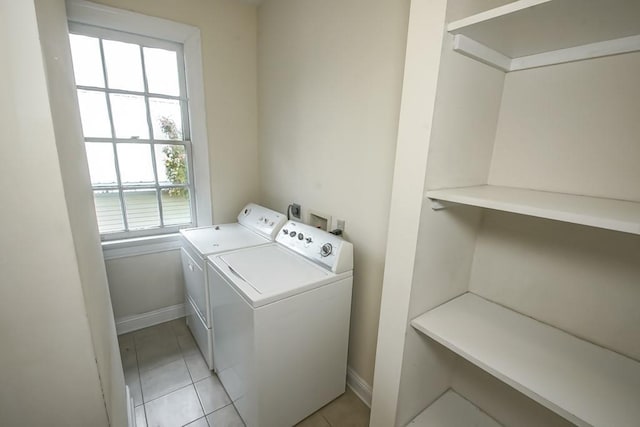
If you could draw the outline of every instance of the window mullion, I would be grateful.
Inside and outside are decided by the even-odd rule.
[[[196,214],[197,210],[195,192],[195,183],[193,167],[194,164],[192,154],[192,143],[191,126],[189,114],[190,109],[188,104],[189,94],[187,93],[186,76],[186,71],[184,57],[184,48],[183,45],[177,55],[178,67],[178,73],[180,85],[180,100],[183,128],[183,139],[185,143],[185,153],[187,160],[187,173],[190,214],[192,224],[197,225]]]
[[[155,141],[156,136],[153,132],[153,126],[151,118],[149,96],[148,82],[147,77],[143,49],[141,44],[139,48],[141,60],[142,72],[145,96],[144,96],[146,108],[147,123],[150,137],[152,141]],[[160,227],[164,227],[164,219],[163,208],[157,170],[157,166],[155,156],[155,144],[149,144],[150,150],[152,166],[154,176],[160,223]]]
[[[121,210],[123,219],[124,231],[129,231],[127,212],[124,197],[120,171],[118,153],[116,145],[115,136],[116,135],[112,111],[109,94],[105,92],[106,103],[110,126],[112,135],[111,139],[114,155],[115,169],[118,188],[118,193],[121,205]],[[108,88],[108,77],[106,69],[106,64],[103,45],[103,39],[99,37],[99,42],[101,61],[102,68],[105,84],[105,89]]]
[[[192,154],[192,144],[190,143],[185,145],[185,154],[188,160],[187,165],[187,171],[189,194],[189,203],[191,211],[191,218],[192,224],[197,225],[196,216],[196,205],[195,188],[193,167]]]
[[[190,122],[188,104],[188,96],[187,92],[183,49],[180,49],[176,54],[180,92],[180,102],[183,127],[182,131],[183,139],[187,140],[191,140]]]
[[[104,88],[92,86],[81,85],[77,85],[77,89],[91,91],[95,91],[104,92],[108,94],[114,94],[133,95],[144,96],[147,94],[155,98],[159,98],[187,102],[187,99],[181,96],[175,96],[162,94],[152,93],[147,91],[147,93],[133,90],[129,90],[109,88]]]

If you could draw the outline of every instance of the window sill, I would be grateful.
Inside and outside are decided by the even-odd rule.
[[[126,239],[102,242],[103,255],[105,260],[115,259],[170,251],[179,249],[181,245],[180,233],[172,233],[172,234]]]

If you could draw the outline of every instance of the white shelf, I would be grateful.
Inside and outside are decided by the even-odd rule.
[[[505,71],[511,71],[640,50],[640,2],[633,0],[521,0],[453,22],[448,25],[448,31],[456,36],[454,48],[462,53]]]
[[[450,427],[454,426],[493,427],[501,427],[498,423],[474,405],[460,396],[452,390],[448,390],[439,398],[412,420],[407,427]]]
[[[413,327],[532,399],[579,426],[637,426],[640,419],[640,363],[580,339],[554,328],[471,294],[467,293],[422,315],[411,322]]]
[[[635,234],[640,234],[640,203],[627,201],[566,194],[498,186],[483,185],[483,186],[466,187],[428,191],[424,194],[429,199],[475,206],[578,224]]]

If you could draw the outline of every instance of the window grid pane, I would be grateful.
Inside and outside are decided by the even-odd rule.
[[[122,185],[129,186],[137,185],[142,186],[154,185],[157,181],[153,170],[150,145],[145,143],[117,143],[118,163],[120,171],[120,176]]]
[[[108,95],[111,105],[113,125],[115,130],[115,137],[125,139],[149,139],[150,135],[147,117],[146,97],[137,95],[115,94],[113,93]]]
[[[110,88],[135,91],[143,91],[143,83],[141,62],[139,54],[139,45],[103,39],[103,44],[105,67],[107,74],[107,86]]]
[[[145,47],[143,43],[122,43],[100,37],[88,36],[99,42],[100,52],[100,75],[94,77],[96,82],[106,82],[99,87],[82,87],[89,81],[78,82],[79,95],[89,92],[95,97],[99,95],[106,105],[97,109],[91,108],[86,112],[81,108],[84,129],[98,129],[84,133],[100,233],[115,238],[126,238],[132,231],[134,236],[156,234],[166,227],[173,231],[179,226],[193,226],[193,191],[189,165],[190,157],[187,122],[187,103],[184,97],[184,71],[177,51]],[[123,65],[116,62],[118,56],[113,49],[127,50],[127,62],[135,65],[132,76],[125,75]],[[155,67],[164,62],[171,68],[178,67],[178,72],[146,68]],[[92,123],[92,115],[103,118]],[[169,75],[168,81],[162,82],[162,75]]]
[[[125,226],[123,218],[120,195],[118,190],[100,190],[98,191],[94,191],[94,200],[99,229],[100,233],[120,232],[125,231]]]
[[[162,98],[149,98],[150,113],[152,122],[153,134],[155,140],[183,140],[182,110],[180,101]]]
[[[70,41],[75,80],[77,85],[101,87],[105,87],[104,78],[102,71],[102,64],[99,39],[92,37],[70,34]]]
[[[175,51],[170,51],[165,49],[151,48],[144,47],[144,63],[149,65],[145,72],[146,77],[148,84],[148,91],[152,93],[171,95],[175,96],[180,94],[180,82],[179,78],[177,54]]]
[[[162,206],[164,222],[165,225],[177,225],[188,224],[191,220],[191,207],[189,190],[186,186],[182,188],[161,189]]]
[[[94,187],[110,187],[117,186],[118,180],[115,165],[115,161],[113,149],[113,144],[109,142],[86,142],[85,144],[91,182]]]
[[[78,90],[77,93],[80,111],[83,133],[85,137],[103,137],[110,138],[112,135],[109,114],[109,110],[107,100],[103,92],[91,90]]]
[[[125,204],[127,211],[127,217],[129,230],[136,230],[160,227],[160,220],[157,193],[156,189],[137,189],[133,190],[123,190]]]
[[[189,172],[187,162],[187,151],[184,145],[155,144],[155,159],[158,182],[160,186],[185,185],[189,185]]]

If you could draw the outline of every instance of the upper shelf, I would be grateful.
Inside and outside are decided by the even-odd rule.
[[[637,425],[640,415],[640,363],[566,333],[474,295],[467,293],[427,312],[411,322],[413,327],[532,399],[579,426],[628,426]]]
[[[507,72],[554,64],[636,51],[640,50],[640,0],[520,0],[448,24],[448,31],[455,36],[454,49],[464,54]]]
[[[499,186],[484,185],[478,186],[427,191],[425,196],[433,200],[446,201],[544,218],[612,230],[635,234],[640,234],[640,203],[610,199],[574,195]]]

